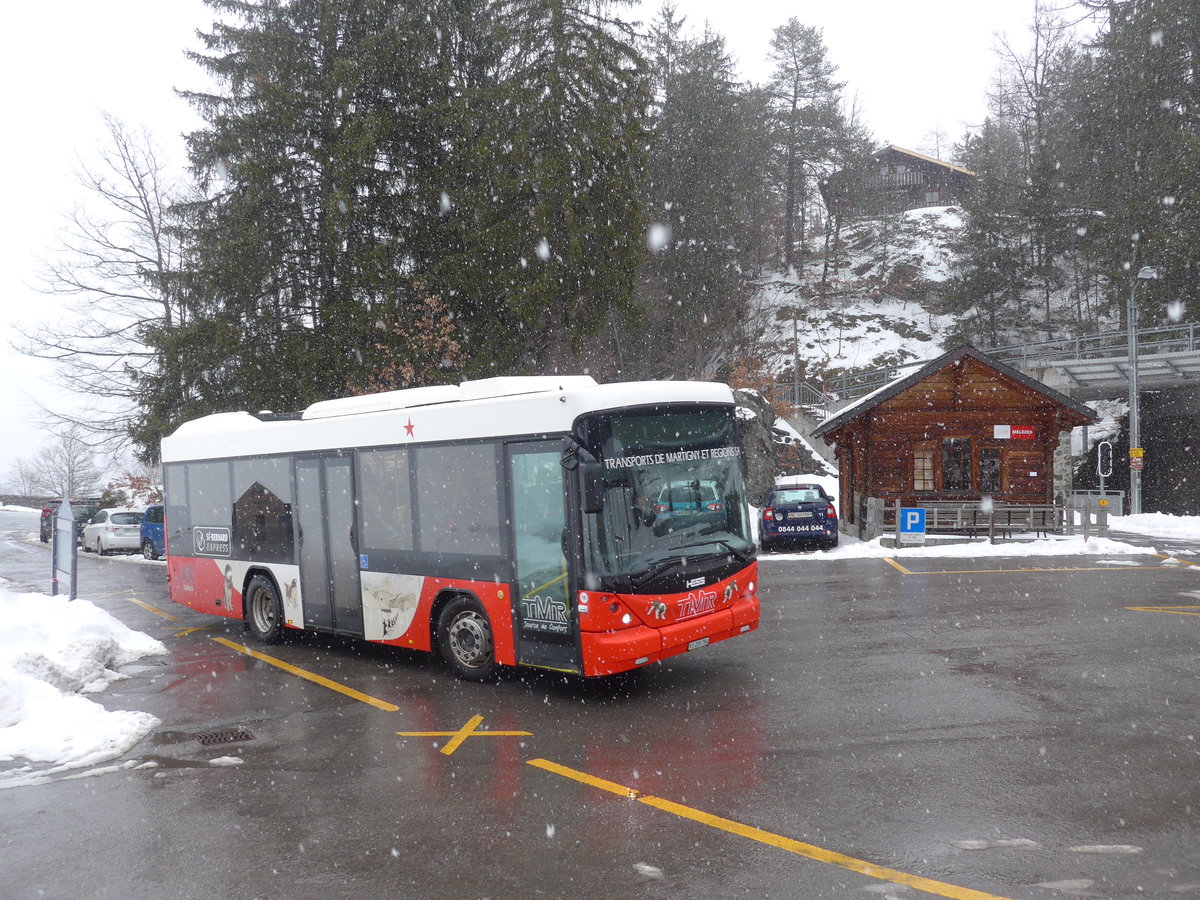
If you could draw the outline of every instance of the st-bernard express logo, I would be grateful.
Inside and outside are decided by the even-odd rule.
[[[230,529],[223,527],[196,526],[192,528],[194,551],[198,556],[229,557],[231,553],[231,546]]]

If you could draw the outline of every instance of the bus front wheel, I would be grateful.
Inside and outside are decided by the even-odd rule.
[[[259,642],[266,643],[277,643],[282,639],[284,628],[284,619],[279,594],[270,578],[263,575],[255,575],[251,580],[245,592],[246,621],[250,631]]]
[[[438,644],[442,657],[459,677],[471,681],[485,681],[494,676],[497,669],[491,625],[483,608],[474,597],[460,596],[449,601],[442,610],[438,620]]]

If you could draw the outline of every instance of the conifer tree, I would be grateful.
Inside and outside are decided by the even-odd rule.
[[[785,271],[795,267],[797,246],[806,238],[806,208],[811,196],[811,188],[816,182],[833,152],[834,138],[839,125],[838,104],[842,83],[835,81],[836,67],[828,60],[820,29],[803,25],[794,17],[774,30],[769,58],[775,67],[769,86],[776,118],[776,138],[779,178],[784,199],[782,263]]]

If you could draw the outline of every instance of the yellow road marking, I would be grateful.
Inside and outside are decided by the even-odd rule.
[[[391,712],[398,711],[399,707],[395,705],[370,696],[321,676],[222,637],[213,637],[212,640],[238,652],[267,663],[289,673],[335,691],[344,695],[382,710]]]
[[[1183,615],[1200,616],[1200,606],[1133,606],[1124,608],[1131,611],[1157,612]]]
[[[909,571],[888,558],[883,558],[906,575],[923,576],[990,574],[1017,574],[1095,572],[1122,573],[1126,572],[1147,571],[1159,572],[1164,570],[1162,566],[1110,566],[1088,567],[1018,567],[1002,569],[970,570]]]
[[[524,731],[483,731],[477,730],[483,719],[483,715],[475,715],[460,730],[452,732],[443,731],[425,732],[395,732],[399,736],[428,737],[452,737],[439,751],[446,755],[452,755],[468,737],[481,736],[532,736],[532,733]]]
[[[883,560],[903,574],[906,575],[911,575],[915,573],[910,571],[890,557],[883,557]]]
[[[169,613],[163,611],[148,603],[142,601],[133,597],[125,597],[126,600],[166,619],[172,621],[177,621],[178,617]]]
[[[1173,560],[1187,566],[1195,566],[1199,564],[1187,561],[1174,556],[1159,554],[1152,554],[1164,560]]]
[[[643,794],[627,787],[542,759],[534,759],[527,764],[559,775],[639,802],[674,815],[820,862],[831,864],[871,877],[908,886],[927,893],[957,900],[1005,900],[999,896],[937,881],[875,864],[710,814],[660,798]]]
[[[182,637],[196,632],[208,630],[215,630],[213,626],[196,626],[194,627],[189,627],[175,633],[174,637]]]

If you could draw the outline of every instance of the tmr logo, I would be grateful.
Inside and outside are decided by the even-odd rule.
[[[194,551],[197,556],[224,557],[229,557],[231,553],[230,529],[221,527],[194,526],[192,530]]]
[[[678,603],[677,621],[713,612],[716,608],[717,595],[716,591],[700,591],[690,593]]]

